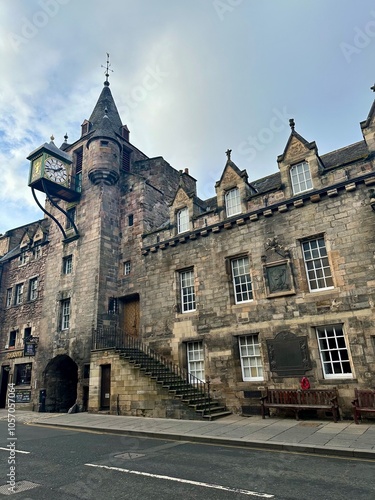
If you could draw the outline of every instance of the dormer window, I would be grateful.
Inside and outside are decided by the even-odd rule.
[[[189,215],[188,208],[186,207],[177,212],[177,229],[178,233],[180,233],[185,232],[189,230]]]
[[[227,217],[228,217],[241,213],[241,209],[240,190],[237,188],[236,188],[229,190],[225,195],[225,199],[226,211]]]
[[[313,188],[310,170],[308,163],[304,161],[291,167],[290,174],[293,192],[295,195],[309,190]]]

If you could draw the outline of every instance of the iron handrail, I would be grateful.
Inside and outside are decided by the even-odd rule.
[[[113,348],[117,350],[124,351],[127,349],[133,349],[139,353],[143,353],[145,356],[142,360],[142,368],[146,371],[152,371],[152,373],[167,380],[169,376],[173,378],[177,376],[181,381],[182,384],[188,384],[187,391],[191,388],[202,397],[204,398],[204,407],[208,409],[209,415],[211,417],[210,392],[210,382],[207,376],[207,381],[203,381],[167,358],[154,350],[137,338],[126,334],[123,330],[116,326],[101,325],[98,329],[92,329],[92,350]]]

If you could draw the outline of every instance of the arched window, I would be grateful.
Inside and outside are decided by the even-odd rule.
[[[290,172],[292,186],[293,190],[293,194],[297,194],[302,192],[307,191],[313,188],[310,170],[307,162],[302,162],[291,167]]]
[[[225,195],[226,212],[227,216],[228,217],[241,213],[241,207],[240,192],[238,188],[236,188],[229,190]]]
[[[185,232],[189,230],[189,212],[187,207],[185,207],[177,212],[177,232],[180,233]]]

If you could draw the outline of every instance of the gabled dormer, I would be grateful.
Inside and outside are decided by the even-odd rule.
[[[20,249],[23,250],[24,250],[31,246],[32,242],[32,239],[28,231],[26,231],[23,236],[20,243]]]
[[[321,177],[322,165],[318,155],[318,150],[315,142],[308,142],[299,134],[295,130],[295,124],[293,119],[289,119],[291,132],[285,148],[283,154],[278,156],[277,160],[281,176],[281,182],[285,193],[286,199],[312,190],[321,187]]]
[[[215,187],[217,199],[217,204],[221,219],[223,219],[237,215],[246,212],[246,204],[248,197],[256,193],[256,191],[248,182],[248,175],[246,170],[240,170],[231,159],[231,150],[227,150],[226,154],[228,158],[222,174],[220,180],[216,182]]]
[[[172,226],[175,227],[175,234],[179,234],[184,233],[193,229],[192,224],[192,220],[194,213],[194,193],[188,193],[184,186],[180,185],[173,200],[170,205],[170,221]]]

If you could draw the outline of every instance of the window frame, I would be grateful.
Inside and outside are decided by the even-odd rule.
[[[183,233],[189,231],[189,211],[188,207],[184,207],[179,210],[178,210],[176,215],[177,223],[177,232],[178,234]]]
[[[131,273],[131,262],[130,260],[123,262],[123,273],[126,277],[127,276]]]
[[[71,253],[70,255],[63,257],[63,274],[66,275],[72,274],[73,270],[73,256]]]
[[[242,335],[238,337],[238,346],[241,366],[242,380],[245,381],[264,381],[264,368],[263,361],[261,353],[261,345],[259,341],[259,334],[252,334]],[[259,374],[257,376],[245,375],[245,370],[249,370],[250,374],[252,367]],[[255,360],[255,364],[251,367],[251,361],[249,361],[249,365],[246,366],[245,360],[251,360],[251,359]],[[252,347],[253,354],[248,353],[243,354],[244,350],[249,351]],[[246,339],[246,343],[242,344],[240,342]],[[247,343],[249,339],[251,339],[251,343]],[[260,371],[262,375],[259,375]]]
[[[17,338],[18,330],[11,330],[9,334],[8,345],[8,349],[15,349],[17,342]]]
[[[224,199],[225,197],[225,203],[226,213],[227,217],[231,217],[239,214],[242,213],[241,199],[241,195],[240,190],[237,186],[225,192]],[[231,196],[234,194],[235,192],[235,196]]]
[[[28,255],[26,251],[22,251],[19,256],[19,266],[23,266],[27,264],[29,259],[28,260]]]
[[[307,280],[310,293],[333,289],[334,285],[333,276],[328,254],[327,248],[324,236],[318,236],[316,237],[307,239],[301,242],[301,247]],[[325,286],[318,286],[320,280],[324,280]],[[311,245],[312,242],[315,242],[316,246],[314,249]],[[327,284],[327,280],[331,280],[332,284]],[[308,253],[311,253],[311,258],[307,258]],[[316,288],[313,288],[312,284],[316,283]],[[318,254],[315,258],[313,254],[318,252]],[[309,244],[309,249],[304,247]],[[323,245],[320,245],[319,242],[323,242]],[[328,265],[325,265],[325,259]],[[320,267],[316,267],[318,263]],[[322,276],[318,276],[318,274],[322,274]],[[322,253],[322,248],[325,251]],[[328,268],[329,274],[326,271]],[[310,264],[311,269],[308,268]]]
[[[68,299],[63,299],[61,302],[61,316],[60,327],[61,331],[69,330],[70,326],[71,312],[71,303],[70,298],[66,298]]]
[[[13,298],[13,288],[11,287],[12,288],[8,288],[6,292],[6,308],[10,308],[12,306]]]
[[[33,301],[37,299],[38,295],[38,277],[34,277],[29,280],[29,284],[28,299],[29,301]]]
[[[204,350],[203,341],[199,340],[195,340],[186,343],[186,347],[187,365],[189,377],[191,377],[191,382],[194,383],[198,380],[205,382],[205,367]],[[200,372],[201,376],[197,376]]]
[[[73,206],[67,210],[66,227],[67,230],[72,229],[74,228],[73,222],[75,225],[76,223],[77,217],[77,213],[76,206]],[[69,220],[72,219],[73,223]]]
[[[14,301],[14,305],[19,305],[23,303],[23,297],[24,287],[24,283],[17,283],[15,287]]]
[[[181,313],[187,313],[191,312],[196,311],[196,300],[195,285],[194,281],[195,279],[194,272],[194,268],[184,269],[186,270],[179,271],[179,283],[180,291],[181,309]]]
[[[32,372],[32,363],[23,363],[19,364],[16,364],[14,368],[15,374],[14,372],[15,384],[16,386],[25,385],[30,386],[31,384]]]
[[[252,302],[254,298],[250,268],[250,261],[249,256],[245,255],[236,257],[232,257],[230,260],[231,275],[235,304],[240,304]],[[238,274],[235,272],[234,263],[238,263],[247,260],[248,273]],[[250,298],[239,300],[240,295],[241,296],[245,294],[247,294]],[[242,277],[246,277],[243,283],[241,279],[239,280],[237,279]],[[242,290],[243,285],[245,284],[246,290]]]
[[[315,327],[316,336],[317,340],[323,375],[324,379],[350,379],[354,378],[348,345],[344,329],[342,324],[334,324],[330,325],[324,325]],[[344,372],[342,367],[343,363],[349,364],[350,372]],[[339,363],[341,367],[341,373],[334,373],[334,366],[337,366]],[[329,339],[333,340],[337,347],[333,347],[329,345]],[[329,336],[327,332],[328,329],[332,329],[334,334]],[[330,366],[332,373],[327,373],[326,366]],[[329,353],[329,359],[324,359],[324,353]],[[344,346],[339,347],[338,339],[341,339],[341,343]],[[343,353],[346,353],[346,359],[341,357]],[[341,330],[341,335],[336,334],[337,330]],[[333,359],[332,353],[336,353],[335,355],[336,359]],[[324,333],[324,336],[319,336],[319,333]],[[323,340],[326,346],[324,349],[324,347]]]
[[[314,186],[313,185],[310,167],[309,163],[307,161],[303,161],[291,166],[289,172],[292,190],[294,195],[296,195],[312,190]],[[302,185],[303,184],[307,185],[303,190]],[[302,169],[303,166],[303,170],[299,171],[297,169]],[[308,187],[308,183],[312,184]],[[308,173],[308,176],[305,174]],[[296,171],[296,173],[293,172]]]

